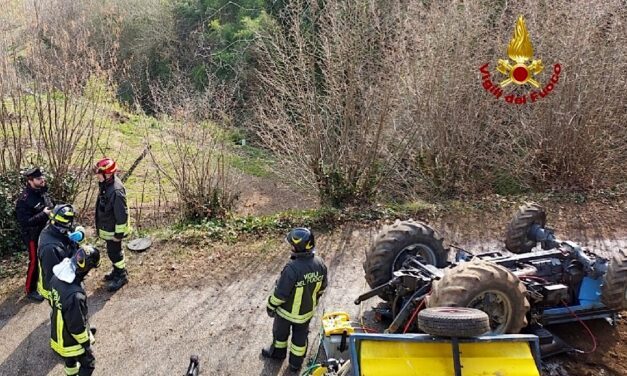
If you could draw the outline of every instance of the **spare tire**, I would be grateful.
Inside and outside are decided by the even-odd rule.
[[[485,312],[477,309],[461,307],[435,307],[421,310],[418,316],[418,327],[424,332],[435,336],[454,337],[474,337],[482,335],[490,331],[489,318]]]
[[[601,288],[601,300],[608,308],[619,311],[627,310],[627,251],[620,249],[614,253],[610,261],[607,273],[604,277],[603,284]]]
[[[511,252],[519,254],[528,252],[535,247],[537,243],[528,237],[529,230],[531,229],[532,225],[537,224],[543,227],[546,225],[546,214],[545,210],[541,205],[534,203],[526,203],[525,205],[521,206],[512,219],[507,228],[505,236],[505,247]]]
[[[427,307],[466,307],[479,309],[487,313],[490,320],[490,331],[495,334],[512,333],[517,333],[528,324],[526,315],[531,307],[525,296],[526,288],[517,276],[504,267],[488,261],[481,260],[463,263],[453,268],[446,269],[443,277],[433,283],[431,295],[427,299]]]
[[[391,280],[393,271],[400,269],[405,258],[410,255],[420,255],[425,263],[441,268],[447,266],[448,256],[448,249],[444,248],[443,239],[436,231],[426,224],[412,220],[403,221],[397,220],[393,225],[383,227],[376,237],[372,246],[366,253],[366,259],[363,265],[366,280],[371,289],[380,286]],[[390,302],[394,297],[392,291],[386,291],[379,294],[381,298]]]

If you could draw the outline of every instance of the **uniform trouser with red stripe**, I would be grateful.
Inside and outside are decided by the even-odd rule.
[[[25,244],[28,250],[29,256],[29,261],[27,273],[27,277],[25,287],[26,294],[36,291],[37,284],[39,276],[39,271],[37,259],[37,241],[32,239]]]

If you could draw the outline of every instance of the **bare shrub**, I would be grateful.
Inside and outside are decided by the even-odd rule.
[[[153,161],[162,176],[174,187],[178,200],[180,214],[185,220],[194,221],[205,219],[223,219],[232,209],[238,197],[235,178],[228,163],[228,152],[225,138],[221,133],[220,129],[229,125],[229,106],[231,93],[220,85],[211,86],[201,94],[194,93],[190,81],[177,74],[167,86],[160,85],[152,88],[153,100],[162,115],[158,129],[154,129],[147,135]],[[209,78],[209,82],[217,82]]]
[[[409,35],[408,14],[400,2],[369,1],[365,2],[329,0],[320,8],[315,1],[293,1],[286,7],[279,25],[267,28],[271,31],[266,35],[262,35],[256,48],[258,91],[254,105],[255,119],[252,127],[264,145],[276,153],[282,168],[279,172],[291,182],[303,183],[318,190],[322,202],[336,206],[371,201],[376,194],[379,184],[412,142],[413,133],[405,118],[404,86],[401,80],[407,70],[411,52],[407,44]]]
[[[624,72],[627,68],[626,11],[622,1],[596,2],[575,1],[518,3],[506,2],[468,2],[328,1],[322,9],[311,1],[292,2],[279,26],[273,28],[257,47],[258,75],[255,130],[264,145],[279,155],[287,179],[307,182],[319,190],[322,200],[333,203],[365,199],[380,190],[390,197],[433,194],[517,193],[528,190],[582,190],[612,187],[626,180],[627,141]],[[549,82],[555,62],[562,65],[560,80],[551,94],[537,102],[519,106],[498,101],[483,89],[479,67],[488,62],[494,83],[501,80],[495,69],[497,60],[505,57],[518,15],[524,15],[537,58],[541,58],[546,68],[537,78],[543,86]],[[529,93],[528,88],[508,87],[518,94]]]
[[[3,147],[0,167],[4,171],[18,169],[26,164],[44,164],[52,178],[51,185],[53,197],[59,201],[74,202],[80,194],[88,193],[91,189],[91,165],[99,146],[105,119],[103,104],[111,100],[109,69],[115,65],[114,53],[101,55],[90,42],[90,7],[81,7],[82,2],[48,1],[34,3],[32,7],[33,17],[25,21],[21,44],[17,44],[17,39],[5,40],[0,63],[0,141]]]
[[[622,77],[627,68],[626,10],[622,1],[597,2],[575,1],[518,3],[517,2],[441,2],[426,6],[415,4],[415,45],[420,51],[413,74],[407,78],[415,88],[412,110],[415,122],[420,125],[418,142],[399,177],[404,176],[409,186],[422,193],[434,191],[447,194],[487,192],[515,193],[528,189],[587,189],[611,187],[626,179],[627,144],[625,94],[627,85]],[[506,57],[506,47],[512,35],[516,19],[520,14],[524,15],[534,48],[535,58],[541,58],[546,68],[538,78],[544,86],[551,77],[554,62],[562,65],[560,80],[551,94],[536,103],[516,106],[496,100],[481,87],[480,65],[487,63],[494,72],[497,59]],[[495,73],[492,80],[499,83],[500,77]]]

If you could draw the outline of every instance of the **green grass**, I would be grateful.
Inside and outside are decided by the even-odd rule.
[[[306,226],[319,230],[328,230],[347,222],[366,222],[384,219],[419,217],[435,211],[436,206],[420,201],[390,205],[379,205],[363,208],[354,208],[338,209],[326,207],[302,210],[290,210],[268,216],[235,216],[222,220],[211,220],[196,224],[184,223],[179,223],[169,229],[159,229],[150,235],[160,238],[177,240],[183,242],[195,242],[201,239],[224,241],[231,243],[253,235],[259,237],[270,234],[282,233],[294,227]]]
[[[230,166],[248,175],[264,178],[272,177],[272,167],[275,162],[271,155],[267,151],[253,146],[245,145],[233,145],[233,154],[231,154],[229,158]]]

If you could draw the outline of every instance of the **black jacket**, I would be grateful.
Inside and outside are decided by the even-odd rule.
[[[43,211],[44,207],[52,208],[53,204],[47,192],[47,187],[36,190],[27,185],[22,192],[16,203],[16,215],[20,228],[23,241],[27,243],[32,240],[37,240],[42,230],[45,226],[49,218]]]
[[[55,275],[50,280],[50,296],[49,300],[52,306],[51,323],[51,346],[53,350],[63,357],[75,357],[83,354],[86,348],[90,346],[90,338],[89,333],[90,329],[88,321],[88,310],[85,291],[81,283],[76,279],[71,283],[67,283],[58,279]]]
[[[130,232],[129,214],[126,200],[125,189],[120,179],[116,176],[111,180],[99,184],[99,193],[96,204],[96,212],[95,219],[99,237],[105,240],[110,240],[114,238],[121,239],[127,236]]]
[[[293,323],[306,323],[312,318],[319,299],[327,285],[327,269],[322,259],[311,252],[305,253],[293,253],[290,260],[283,270],[276,284],[274,292],[268,299],[268,308],[272,310],[276,310],[276,314]]]
[[[76,245],[69,239],[67,235],[60,232],[57,228],[52,225],[48,225],[44,229],[39,237],[38,254],[40,277],[38,281],[37,290],[44,298],[49,299],[50,281],[53,276],[52,268],[66,258],[70,258],[76,250]]]

